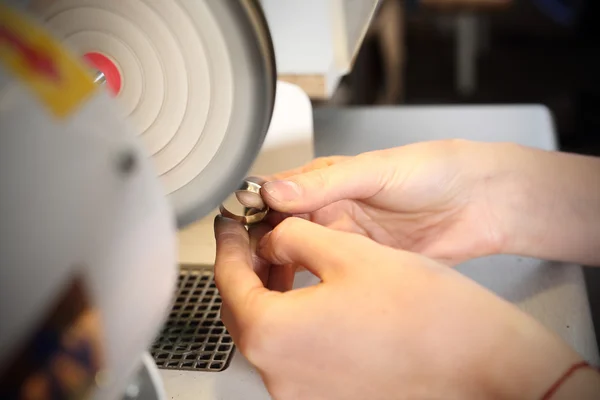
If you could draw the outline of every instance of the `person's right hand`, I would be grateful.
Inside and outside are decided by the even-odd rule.
[[[239,222],[219,217],[215,221],[217,250],[214,271],[216,284],[222,297],[221,317],[237,348],[258,371],[273,398],[279,400],[326,400],[449,399],[539,399],[572,365],[581,363],[581,357],[567,346],[559,337],[525,314],[454,270],[421,255],[383,246],[357,234],[336,231],[298,218],[288,218],[271,231],[267,223],[250,226],[248,230]],[[594,371],[580,370],[566,382],[561,394],[551,399],[598,399],[600,377]],[[290,264],[303,266],[321,280],[317,285],[292,290],[293,276],[285,271]]]
[[[303,217],[317,223],[334,229],[363,234],[382,244],[423,254],[451,266],[469,259],[501,252],[509,235],[507,227],[510,208],[518,208],[519,198],[513,187],[516,175],[498,162],[500,155],[506,160],[508,152],[516,150],[510,145],[478,143],[458,140],[419,143],[391,149],[366,153],[353,157],[334,157],[318,159],[299,169],[285,172],[266,178],[269,182],[263,185],[262,197],[271,208],[282,213]]]

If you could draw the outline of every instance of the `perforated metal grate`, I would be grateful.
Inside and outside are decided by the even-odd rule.
[[[222,371],[227,368],[234,351],[233,342],[220,319],[220,311],[221,299],[216,288],[213,271],[209,268],[202,269],[181,267],[177,291],[177,296],[168,320],[150,351],[160,369],[170,369],[204,371]]]

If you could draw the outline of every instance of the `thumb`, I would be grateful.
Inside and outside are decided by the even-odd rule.
[[[363,154],[324,168],[317,169],[291,176],[286,179],[268,182],[263,185],[261,195],[266,203],[275,210],[288,213],[309,213],[340,200],[347,199],[365,199],[373,196],[379,192],[386,184],[387,173],[381,162],[373,157]]]
[[[360,257],[359,252],[370,254],[370,250],[365,252],[365,245],[369,246],[370,240],[364,237],[354,234],[336,231],[300,218],[291,217],[286,219],[273,230],[263,237],[258,248],[260,256],[272,263],[279,265],[294,264],[303,266],[323,281],[327,281],[339,274]]]

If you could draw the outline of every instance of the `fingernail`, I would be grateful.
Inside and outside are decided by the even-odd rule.
[[[246,207],[251,208],[256,208],[261,209],[265,207],[264,201],[260,195],[252,192],[246,191],[237,191],[235,195],[239,203]]]
[[[222,228],[224,224],[234,222],[238,222],[219,214],[215,216],[214,223],[214,230],[215,238],[218,234],[219,230],[219,228]]]
[[[282,202],[292,201],[299,197],[301,193],[301,189],[296,183],[289,181],[273,181],[267,183],[263,185],[263,189],[267,192],[267,194],[277,201]]]

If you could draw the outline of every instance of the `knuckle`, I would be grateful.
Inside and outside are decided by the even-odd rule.
[[[319,157],[312,161],[309,165],[310,166],[310,170],[314,170],[328,167],[334,164],[336,161],[334,157]]]
[[[272,242],[276,242],[277,246],[283,244],[291,237],[295,237],[297,232],[302,229],[306,221],[300,218],[294,217],[289,217],[282,221],[273,231],[271,237]]]
[[[369,185],[371,196],[374,196],[382,191],[384,191],[391,186],[398,182],[398,174],[402,175],[406,173],[406,168],[401,168],[398,160],[403,158],[398,155],[399,149],[397,148],[374,151],[358,155],[355,159],[357,169],[359,169],[372,178]]]
[[[249,239],[244,235],[236,231],[227,231],[219,234],[218,239],[222,246],[230,248],[241,248],[249,244]]]
[[[329,175],[329,173],[324,169],[318,169],[313,172],[313,176],[312,179],[314,183],[317,188],[324,188],[328,187]]]
[[[401,153],[406,149],[403,147],[396,147],[398,148],[393,148],[368,152],[357,155],[354,160],[360,168],[370,172],[375,171],[385,171],[391,167],[394,168],[399,164],[399,160],[403,159],[400,153]]]
[[[294,228],[297,224],[299,222],[299,218],[293,217],[294,216],[287,218],[279,224],[276,228],[276,231],[278,228],[281,232],[285,231],[287,231],[290,229],[294,229]]]
[[[294,179],[299,186],[304,188],[317,189],[321,189],[326,187],[326,182],[327,182],[325,169],[321,168],[322,169],[315,169],[305,174],[299,175]]]
[[[328,195],[332,187],[330,183],[331,181],[331,174],[332,170],[327,168],[323,168],[314,170],[306,174],[298,176],[296,183],[303,189],[304,195],[311,199],[318,204],[324,204],[328,203]]]

